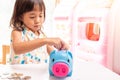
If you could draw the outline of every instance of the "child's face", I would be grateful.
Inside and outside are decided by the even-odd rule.
[[[24,13],[22,17],[22,20],[25,26],[34,32],[35,32],[41,29],[41,27],[44,21],[44,11],[40,11],[39,9],[39,5],[35,5],[34,9],[32,11]]]

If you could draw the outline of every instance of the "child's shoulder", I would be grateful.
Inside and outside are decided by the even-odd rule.
[[[11,33],[11,35],[12,35],[15,36],[13,35],[20,36],[22,31],[21,31],[14,29],[13,29]]]
[[[21,33],[22,31],[15,29],[14,30],[13,28],[12,33]]]

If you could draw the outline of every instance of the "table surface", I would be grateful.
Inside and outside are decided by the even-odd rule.
[[[22,73],[27,76],[31,76],[31,79],[29,80],[120,80],[120,76],[117,74],[108,69],[101,65],[97,63],[93,62],[81,61],[83,60],[76,59],[75,61],[74,59],[73,68],[72,76],[70,77],[62,78],[64,79],[53,77],[54,76],[49,76],[49,75],[48,67],[49,65],[45,63],[39,64],[33,64],[17,65],[0,65],[0,74],[7,73]],[[0,75],[0,80],[8,80],[6,79],[2,79]]]

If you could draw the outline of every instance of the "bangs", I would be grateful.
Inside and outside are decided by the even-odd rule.
[[[45,11],[45,6],[42,0],[29,0],[25,5],[24,7],[26,7],[22,9],[27,9],[23,12],[28,12],[36,9],[36,7],[39,8],[40,11]]]
[[[37,5],[38,5],[40,11],[45,11],[45,5],[39,0],[37,0],[34,4],[34,9],[36,4]]]

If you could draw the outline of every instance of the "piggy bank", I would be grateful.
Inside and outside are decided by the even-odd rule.
[[[55,50],[50,53],[49,66],[49,72],[50,76],[60,77],[61,78],[69,76],[73,75],[72,74],[72,72],[73,68],[72,70],[73,66],[73,57],[71,52],[66,50],[62,50],[58,51]]]

